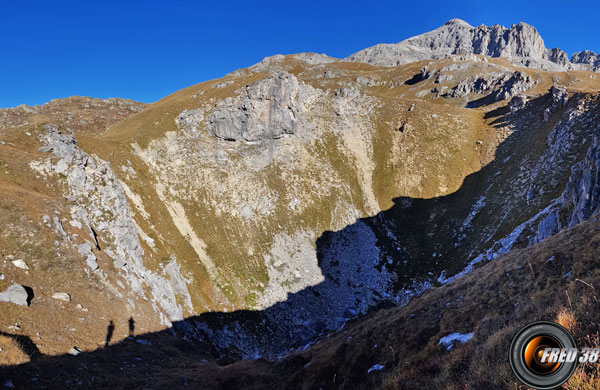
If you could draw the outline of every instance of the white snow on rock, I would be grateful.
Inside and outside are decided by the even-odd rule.
[[[457,341],[461,343],[465,343],[470,340],[473,336],[473,332],[469,333],[463,334],[456,332],[455,332],[441,338],[438,344],[438,345],[441,344],[445,346],[447,350],[451,350],[454,345],[454,342]]]
[[[368,369],[368,373],[370,373],[374,371],[379,371],[385,368],[385,366],[380,364],[376,364],[372,366],[372,367]]]

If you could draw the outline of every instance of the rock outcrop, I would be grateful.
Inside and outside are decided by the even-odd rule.
[[[570,61],[575,64],[581,64],[586,66],[584,68],[595,71],[600,71],[600,56],[592,51],[586,50],[585,51],[577,52],[573,54]]]
[[[304,113],[303,100],[310,87],[303,85],[294,75],[281,71],[264,79],[246,86],[240,95],[235,98],[229,98],[219,102],[216,106],[208,115],[206,121],[207,128],[212,135],[223,140],[234,141],[242,140],[247,142],[276,139],[288,134],[293,134],[299,124]]]
[[[0,130],[18,126],[41,124],[46,122],[61,123],[67,126],[74,131],[92,133],[105,132],[110,126],[119,120],[142,110],[146,104],[126,99],[111,98],[107,99],[98,99],[86,97],[73,96],[73,97],[52,100],[42,105],[29,106],[24,104],[11,108],[0,108]]]
[[[507,28],[499,25],[474,27],[459,19],[452,19],[440,27],[430,32],[407,39],[396,44],[379,44],[362,50],[347,57],[344,61],[363,62],[378,66],[396,66],[422,60],[443,58],[452,55],[477,55],[506,58],[517,66],[531,67],[546,70],[557,71],[581,68],[576,64],[587,64],[596,63],[597,58],[587,53],[583,54],[577,53],[569,62],[568,55],[558,48],[547,49],[542,38],[534,27],[526,23],[520,23]]]
[[[530,89],[533,85],[533,81],[530,76],[520,71],[512,72],[499,72],[482,76],[475,76],[471,78],[463,80],[448,93],[448,97],[463,97],[471,93],[482,94],[491,94],[494,101],[505,100],[513,97]]]
[[[525,107],[527,103],[527,99],[525,96],[521,95],[517,95],[512,98],[509,102],[509,108],[511,112],[515,112]]]
[[[65,176],[68,192],[65,196],[75,202],[70,211],[75,224],[84,227],[88,235],[84,242],[77,244],[77,250],[83,256],[90,271],[103,273],[98,267],[97,259],[91,248],[100,249],[98,235],[112,244],[102,250],[113,260],[114,267],[121,270],[132,291],[144,297],[144,289],[148,287],[152,294],[154,307],[162,317],[165,324],[183,318],[183,308],[177,301],[177,296],[182,296],[188,305],[186,309],[191,310],[188,291],[180,276],[173,284],[173,277],[169,278],[147,269],[143,261],[144,254],[140,242],[138,229],[133,219],[126,195],[121,182],[114,174],[109,163],[87,153],[79,148],[73,134],[60,130],[56,125],[45,125],[46,133],[40,135],[40,140],[43,145],[40,151],[51,152],[58,161],[35,161],[30,164],[33,169],[46,176],[50,176],[58,173]],[[169,268],[169,272],[178,271],[178,267]],[[62,230],[63,236],[67,234]]]
[[[15,283],[6,290],[0,293],[0,302],[6,302],[11,303],[22,306],[29,306],[31,297],[30,298],[30,294],[24,286]]]

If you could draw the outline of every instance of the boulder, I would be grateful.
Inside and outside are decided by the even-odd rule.
[[[22,306],[29,306],[32,295],[33,295],[31,289],[21,285],[15,283],[6,290],[0,294],[0,302],[6,302],[11,303]]]

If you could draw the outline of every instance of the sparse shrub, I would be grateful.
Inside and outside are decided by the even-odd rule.
[[[569,331],[572,332],[576,326],[576,322],[575,317],[572,311],[564,307],[559,310],[556,321],[565,328]]]

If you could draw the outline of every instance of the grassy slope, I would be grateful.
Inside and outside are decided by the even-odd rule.
[[[373,145],[369,153],[375,165],[372,190],[381,210],[390,207],[395,196],[408,196],[427,198],[454,191],[459,188],[465,176],[480,169],[483,158],[475,143],[478,139],[488,140],[481,112],[404,98],[405,88],[400,81],[412,77],[414,64],[404,69],[384,70],[364,64],[339,63],[312,67],[287,56],[282,65],[307,83],[333,94],[340,84],[353,84],[358,77],[373,78],[401,86],[390,90],[380,86],[363,88],[363,92],[376,97],[379,106],[373,116]],[[254,175],[257,182],[263,182],[280,196],[276,213],[265,221],[239,229],[227,228],[239,223],[218,215],[206,207],[214,196],[209,187],[195,192],[192,199],[180,199],[196,232],[207,244],[207,253],[226,273],[249,283],[237,288],[226,286],[221,288],[235,308],[248,307],[248,297],[259,292],[257,285],[268,281],[263,263],[263,254],[268,253],[274,232],[283,229],[287,234],[302,229],[314,230],[315,237],[339,225],[334,219],[331,199],[351,204],[359,210],[361,218],[371,215],[364,207],[366,196],[359,183],[361,174],[336,135],[325,133],[308,152],[322,164],[332,168],[335,176],[345,186],[336,190],[330,199],[309,199],[317,203],[301,215],[290,215],[287,204],[292,196],[287,187],[286,166],[275,164]],[[167,97],[119,123],[99,139],[80,137],[82,146],[119,166],[129,160],[139,176],[136,180],[128,182],[134,192],[139,193],[152,221],[162,221],[154,226],[165,239],[163,243],[154,236],[148,222],[138,217],[136,222],[159,243],[154,258],[147,260],[151,269],[157,266],[156,260],[174,253],[185,270],[197,276],[191,286],[196,311],[217,307],[209,278],[193,256],[193,250],[173,225],[164,206],[153,189],[154,175],[132,152],[130,145],[134,143],[144,148],[177,128],[174,119],[180,112],[233,96],[240,87],[265,77],[264,73],[247,75],[243,71],[240,76],[227,76],[222,79],[192,86]],[[321,168],[308,161],[297,177],[317,179]],[[337,77],[324,79],[318,76],[326,69],[333,69]],[[397,124],[410,122],[410,129],[402,133],[397,131]],[[331,122],[336,117],[326,111],[319,114],[323,120]],[[212,88],[219,81],[234,81],[223,88]],[[248,256],[247,243],[254,243],[253,254]],[[214,177],[227,172],[214,169]],[[409,112],[410,104],[416,104],[417,108]],[[186,187],[183,181],[177,190]],[[117,168],[114,173],[123,177]],[[210,145],[215,149],[224,145]],[[310,187],[304,190],[310,196]]]
[[[434,290],[405,308],[396,308],[373,315],[362,324],[356,323],[347,329],[356,332],[353,338],[358,341],[355,347],[345,341],[348,336],[344,334],[331,336],[331,341],[326,341],[305,354],[296,355],[284,360],[273,369],[290,373],[297,372],[309,387],[320,384],[338,387],[344,380],[348,387],[354,380],[369,386],[373,383],[381,384],[382,374],[390,376],[384,380],[395,386],[395,381],[413,381],[425,372],[425,376],[435,383],[445,377],[429,374],[438,372],[449,376],[445,363],[430,360],[430,371],[421,371],[427,364],[414,364],[419,359],[426,360],[428,356],[441,356],[442,351],[434,345],[444,331],[465,331],[472,330],[486,319],[484,313],[477,314],[473,320],[463,322],[466,314],[448,314],[452,310],[442,308],[439,300],[449,294],[456,299],[455,286],[462,286],[462,295],[473,297],[465,300],[463,313],[482,312],[490,302],[501,302],[506,306],[502,310],[493,308],[491,323],[499,321],[503,315],[510,319],[510,312],[524,310],[519,307],[511,309],[505,296],[490,292],[486,286],[488,282],[480,271],[450,286]],[[376,168],[373,179],[375,192],[381,208],[389,207],[392,198],[401,195],[429,198],[459,188],[464,177],[490,161],[493,156],[497,142],[493,136],[493,129],[483,122],[482,112],[443,105],[443,100],[430,97],[416,100],[416,89],[402,85],[391,88],[387,86],[378,85],[373,87],[363,87],[364,91],[377,96],[383,102],[381,115],[390,115],[388,122],[408,120],[412,114],[415,125],[411,143],[404,142],[406,154],[396,156],[388,141],[390,137],[409,137],[408,133],[400,135],[382,121],[374,130],[376,134],[374,144]],[[170,218],[151,187],[146,184],[154,180],[144,163],[134,157],[129,148],[132,142],[146,147],[151,140],[162,137],[166,131],[175,130],[174,118],[184,109],[196,107],[199,103],[233,95],[235,90],[245,83],[261,78],[264,74],[247,77],[243,76],[238,82],[224,88],[210,88],[213,82],[200,84],[178,92],[150,106],[145,110],[116,125],[110,132],[99,139],[94,135],[85,135],[78,138],[84,150],[97,154],[111,162],[116,174],[121,175],[119,168],[128,158],[139,176],[132,189],[142,196],[145,207],[152,216],[152,220],[161,222],[159,229],[167,244],[157,241],[158,256],[146,260],[150,268],[157,267],[163,257],[171,253],[176,254],[178,258],[184,258],[192,250],[186,241],[169,222]],[[27,191],[46,193],[49,188],[23,172],[30,172],[26,165],[30,159],[39,158],[33,142],[23,134],[24,127],[4,138],[18,146],[18,153],[11,145],[0,146],[2,168],[11,173],[10,178],[2,179],[2,190],[7,193],[6,199],[12,199],[15,204],[5,201],[6,209],[12,210],[12,217],[7,214],[3,218],[21,218],[27,214],[36,223],[43,212],[52,216],[53,210],[65,208],[57,188],[48,196],[53,203],[46,209],[35,209],[36,199],[28,196]],[[327,66],[347,72],[338,79],[314,79],[307,76],[305,81],[334,91],[339,80],[352,81],[359,76],[401,81],[408,79],[419,70],[423,62],[399,68],[381,69],[362,64],[339,63]],[[5,327],[15,318],[27,329],[26,333],[34,334],[40,319],[48,319],[48,328],[58,339],[63,328],[76,319],[77,313],[71,307],[65,317],[67,323],[57,322],[55,329],[51,325],[56,302],[43,298],[38,306],[32,306],[27,319],[16,311],[7,312]],[[60,343],[61,348],[44,350],[44,354],[64,351],[74,344],[92,349],[103,337],[108,319],[116,316],[118,324],[125,323],[128,314],[122,312],[98,312],[91,316],[96,322],[85,331],[96,336],[85,339],[68,339]],[[273,376],[272,367],[259,363],[238,363],[227,368],[216,368],[212,365],[195,367],[206,374],[215,369],[215,382],[238,379],[229,375],[230,372],[255,373],[269,381],[278,382],[282,379]],[[538,74],[541,81],[534,89],[534,93],[543,93],[551,85],[552,77],[560,78],[573,89],[586,90],[597,89],[598,80],[587,81],[589,73],[583,72],[551,75],[533,70],[526,70],[532,74]],[[354,198],[360,198],[356,173],[345,169],[349,164],[342,155],[328,153],[335,145],[335,140],[325,139],[320,147],[322,155],[331,159],[331,163],[351,186]],[[222,232],[209,232],[199,227],[199,235],[214,243],[211,252],[223,262],[229,261],[223,256],[227,251]],[[410,351],[418,351],[423,344],[428,346],[425,351],[415,356],[412,363],[405,367],[399,364],[404,358],[401,352],[402,339],[408,336],[413,340]],[[434,155],[443,146],[456,139],[465,144],[457,144],[447,166],[434,159],[430,161],[424,158]],[[316,226],[319,232],[328,229],[328,221],[318,220],[318,213],[328,206],[325,198],[322,205],[304,217],[302,222],[310,226]],[[363,366],[374,361],[376,356],[387,356],[384,360],[388,369],[383,373],[365,376]],[[50,272],[44,277],[48,286],[57,286],[53,280],[65,281],[75,271],[61,265],[54,268],[65,274],[61,277]],[[427,119],[433,113],[443,117],[458,116],[467,126],[440,126],[438,121]],[[398,181],[415,171],[426,178],[421,186],[397,186]],[[64,287],[85,299],[85,306],[91,306],[95,294],[86,294],[87,286],[71,286],[67,283]],[[436,315],[423,315],[424,320],[411,324],[405,314],[423,309],[427,306]],[[198,356],[182,354],[172,363],[176,369],[191,364],[188,359]],[[198,294],[211,299],[211,287],[200,284],[192,286]],[[276,169],[268,175],[274,188],[284,188]],[[292,62],[289,69],[300,77],[308,71],[304,65]],[[404,157],[416,150],[421,152],[414,154],[418,157],[413,166],[403,166]],[[301,369],[295,361],[307,362],[312,353],[317,359],[317,364],[308,366],[308,370]],[[15,244],[21,238],[9,237],[2,244],[12,252]],[[141,218],[135,219],[148,234],[152,231],[149,223]],[[193,261],[181,267],[185,270],[190,270],[202,276],[202,270],[194,269]],[[491,265],[488,272],[496,276],[496,282],[500,283],[501,272]],[[427,89],[434,87],[433,80],[427,80],[418,88]],[[259,239],[267,243],[271,232],[267,229]],[[531,257],[534,268],[543,263],[544,259]],[[392,374],[386,359],[390,359],[393,367],[403,367]],[[473,294],[464,294],[470,291],[466,285],[470,279],[472,287],[477,286]],[[450,329],[448,324],[464,324],[464,329]],[[483,139],[483,146],[479,150],[472,144],[479,139]],[[54,237],[38,241],[50,247]],[[412,103],[416,103],[416,110],[407,113],[407,107]],[[400,332],[387,336],[383,329],[389,329]],[[287,220],[290,216],[283,214],[274,223]],[[163,373],[162,380],[169,381],[172,374]],[[492,264],[508,264],[511,260],[500,260]],[[207,302],[195,301],[195,307],[202,307]],[[528,290],[527,284],[523,284],[523,290],[533,294],[536,290]],[[124,337],[126,330],[119,327],[119,337]],[[378,344],[378,348],[371,350],[371,340]],[[443,60],[435,64],[440,67],[448,63]],[[476,283],[473,275],[480,275],[481,281]],[[329,376],[337,378],[335,384],[330,383]],[[240,298],[240,305],[252,303]],[[80,258],[76,255],[67,255],[67,259]],[[441,324],[438,315],[448,319]],[[390,351],[391,355],[381,354],[381,350]],[[554,291],[543,286],[542,292]],[[440,189],[441,179],[447,189]],[[44,283],[34,280],[26,280],[30,283]],[[99,307],[112,306],[98,302]],[[195,221],[193,227],[200,226],[200,221]],[[189,210],[193,210],[195,205],[187,205]],[[13,223],[20,224],[24,222],[16,219]],[[386,326],[377,328],[379,321]],[[9,280],[15,278],[8,272]],[[513,290],[503,290],[506,295]],[[478,335],[471,346],[480,339]],[[28,154],[24,154],[21,148],[25,148]],[[457,159],[464,154],[465,160]],[[18,208],[25,203],[28,207]],[[212,229],[214,224],[206,223]],[[144,328],[151,329],[151,323]],[[445,169],[440,172],[440,165]],[[457,348],[452,354],[462,349]],[[464,146],[471,145],[472,149]]]
[[[75,345],[84,350],[92,350],[103,344],[110,319],[117,323],[113,341],[118,341],[127,335],[127,321],[132,314],[127,308],[126,300],[115,300],[115,295],[107,289],[97,275],[87,275],[84,259],[54,229],[52,221],[49,228],[43,223],[42,216],[58,217],[64,228],[74,240],[78,235],[84,240],[89,233],[70,226],[69,203],[63,196],[61,185],[58,181],[43,179],[28,166],[31,161],[43,159],[45,155],[39,152],[38,134],[46,132],[34,119],[31,124],[0,131],[0,140],[5,141],[0,146],[0,272],[4,277],[0,282],[0,292],[15,283],[33,287],[34,296],[30,306],[25,308],[8,303],[0,303],[0,331],[29,336],[34,340],[40,352],[49,355],[63,354]],[[139,330],[150,331],[158,329],[156,318],[148,301],[122,291],[125,297],[131,298],[136,305],[136,316]],[[30,360],[6,337],[0,337],[3,350],[0,354],[0,362],[13,364]],[[105,254],[95,251],[98,261],[112,284],[116,283],[111,263]],[[52,299],[53,293],[66,292],[72,297],[71,303]],[[10,261],[14,259],[22,259],[29,265],[28,271],[17,268]],[[9,331],[9,326],[19,326],[19,331]]]
[[[502,389],[519,387],[512,375],[506,358],[511,339],[520,327],[534,320],[565,320],[564,311],[574,316],[575,323],[566,323],[573,331],[579,345],[589,345],[600,329],[597,320],[598,301],[596,287],[600,285],[600,272],[596,267],[600,245],[600,221],[596,215],[590,220],[558,234],[532,247],[514,251],[479,267],[470,274],[448,285],[430,290],[404,307],[383,307],[349,324],[342,330],[330,335],[306,351],[290,355],[273,364],[262,361],[237,362],[227,365],[199,361],[210,356],[209,351],[177,341],[166,333],[148,334],[142,337],[153,342],[153,346],[144,348],[131,341],[77,357],[46,358],[18,368],[0,370],[0,377],[10,378],[21,388],[27,388],[31,377],[39,378],[35,388],[75,387],[76,378],[95,388],[138,386],[146,388],[183,388],[185,383],[194,388],[220,389],[243,388],[260,389],[270,387],[298,389],[365,389],[369,388],[400,389],[441,388],[453,389],[476,388]],[[475,332],[472,340],[449,351],[438,344],[440,338],[452,332]],[[367,370],[375,364],[385,365],[384,370],[369,374]],[[581,368],[572,382],[585,380],[585,368]],[[76,373],[70,368],[78,365],[88,367]]]

